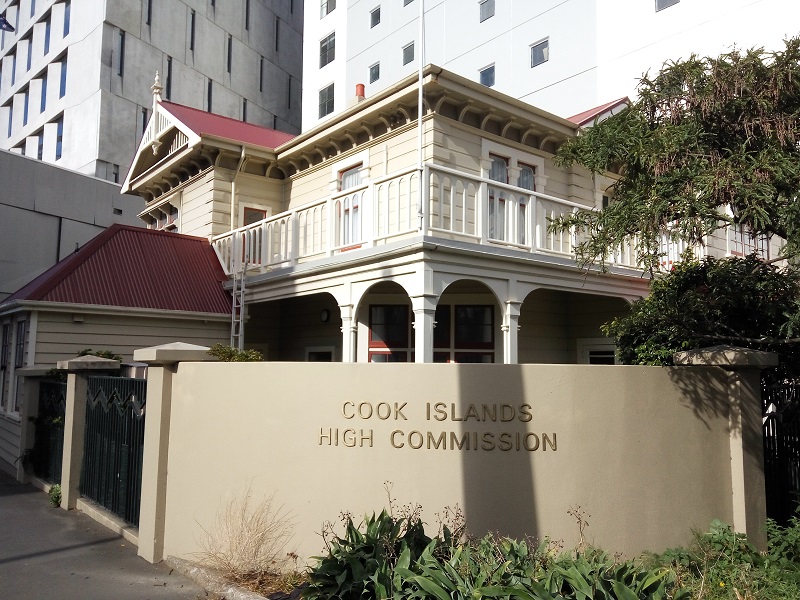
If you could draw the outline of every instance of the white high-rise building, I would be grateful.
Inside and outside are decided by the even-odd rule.
[[[151,85],[158,70],[165,99],[288,132],[300,131],[303,0],[3,0],[0,9],[16,31],[0,35],[0,147],[64,167],[120,183],[124,178],[152,109]]]
[[[564,117],[625,96],[633,96],[639,77],[646,71],[656,72],[666,60],[685,58],[692,54],[717,55],[734,47],[780,48],[782,39],[800,33],[800,3],[795,0],[348,0],[310,0],[305,7],[303,129],[308,130],[332,114],[340,112],[356,101],[356,84],[363,83],[368,97],[416,71],[421,53],[419,14],[424,9],[424,62],[435,64]]]

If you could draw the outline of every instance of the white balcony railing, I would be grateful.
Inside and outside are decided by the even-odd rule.
[[[423,168],[422,207],[419,202],[419,172],[412,168],[368,182],[216,237],[211,241],[227,274],[244,270],[261,272],[363,248],[381,245],[398,238],[419,234],[489,246],[509,248],[537,255],[574,257],[573,247],[581,240],[577,231],[550,232],[548,222],[563,215],[593,208],[561,198],[500,183],[442,166],[427,165]],[[614,265],[636,267],[636,239],[616,250],[608,260]],[[665,241],[663,266],[668,269],[685,248],[681,244]],[[726,236],[729,247],[736,234],[732,229]]]

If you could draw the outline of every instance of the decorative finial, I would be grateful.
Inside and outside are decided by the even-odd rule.
[[[150,87],[154,96],[154,102],[161,102],[161,95],[162,87],[160,83],[159,71],[157,69],[155,76],[154,84]]]

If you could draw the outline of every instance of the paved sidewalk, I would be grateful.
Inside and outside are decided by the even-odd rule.
[[[53,508],[49,504],[47,494],[27,485],[21,485],[5,473],[0,472],[0,597],[4,600],[35,600],[49,598],[60,600],[193,600],[210,598],[201,588],[191,581],[163,564],[151,565],[137,555],[135,546],[101,526],[82,513]]]

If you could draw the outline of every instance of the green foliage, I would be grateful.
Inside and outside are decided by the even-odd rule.
[[[264,361],[263,356],[259,351],[252,349],[239,350],[230,346],[217,343],[209,349],[208,354],[224,362],[253,362]]]
[[[406,517],[394,517],[384,509],[380,514],[365,518],[358,529],[349,516],[345,517],[345,531],[343,537],[335,536],[329,544],[327,557],[316,557],[318,564],[309,572],[309,585],[304,591],[304,598],[319,600],[331,598],[366,598],[370,599],[391,598],[403,585],[401,575],[395,568],[406,568],[423,553],[432,540],[425,535],[423,523],[418,514],[413,513]]]
[[[117,354],[111,350],[98,350],[96,351],[90,348],[88,348],[81,351],[78,356],[96,356],[102,358],[118,361],[122,363],[123,357]]]
[[[777,234],[787,241],[784,253],[789,257],[800,253],[800,204],[796,200],[800,187],[800,77],[796,76],[800,57],[800,38],[791,38],[781,52],[766,52],[762,49],[736,50],[715,58],[691,56],[688,60],[667,63],[655,77],[643,76],[638,88],[638,99],[626,109],[598,123],[560,148],[556,162],[566,168],[578,163],[595,173],[618,172],[619,178],[609,191],[614,200],[605,210],[575,213],[553,223],[553,229],[567,230],[575,226],[586,234],[576,251],[582,264],[604,263],[612,250],[636,235],[639,241],[637,260],[645,269],[658,270],[662,250],[659,243],[663,235],[695,244],[730,222],[742,223],[754,233]],[[723,216],[726,208],[732,209],[733,217]]]
[[[693,547],[669,550],[657,558],[660,563],[673,569],[680,585],[691,597],[712,600],[746,599],[781,600],[800,597],[800,565],[797,561],[800,537],[800,525],[795,518],[786,529],[772,522],[768,523],[768,551],[763,554],[751,545],[743,534],[733,532],[729,526],[717,520],[713,521],[708,532],[697,535]]]
[[[615,338],[620,360],[627,364],[671,365],[673,352],[724,343],[776,352],[781,356],[783,372],[798,372],[800,368],[800,343],[788,337],[795,334],[791,316],[800,313],[800,274],[794,270],[777,268],[761,261],[754,255],[744,258],[706,259],[699,261],[686,259],[677,264],[671,272],[652,281],[650,295],[634,303],[629,314],[615,319],[603,327],[605,334]]]
[[[490,535],[477,540],[457,541],[445,528],[443,534],[432,539],[427,537],[417,512],[410,518],[394,518],[384,510],[380,515],[365,519],[358,529],[348,516],[344,536],[335,538],[327,556],[319,557],[309,573],[310,584],[304,592],[304,597],[319,600],[332,598],[407,599],[466,600],[483,598],[535,600],[688,600],[688,596],[676,587],[675,571],[661,565],[649,566],[639,562],[617,560],[598,550],[590,549],[584,552],[556,554],[546,541],[534,549],[528,542]]]
[[[54,484],[49,488],[48,496],[50,504],[54,507],[59,507],[61,504],[62,495],[61,488],[60,484]]]

